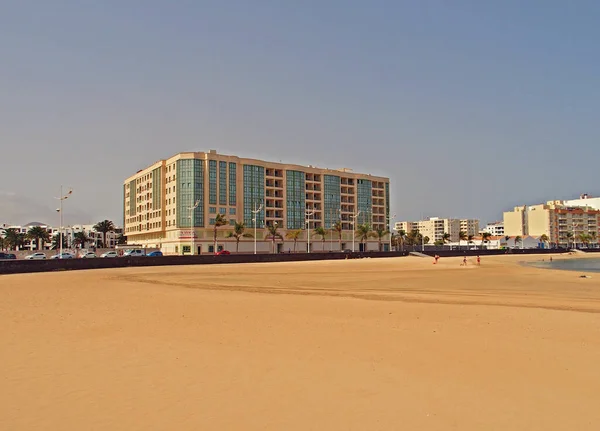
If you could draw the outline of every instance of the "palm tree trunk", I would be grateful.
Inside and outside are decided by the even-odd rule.
[[[240,237],[237,237],[236,240],[236,253],[240,252],[239,251],[239,247]]]
[[[214,232],[214,236],[213,241],[214,239],[213,248],[213,252],[216,253],[217,251],[217,228],[215,225]],[[193,231],[192,234],[193,236]]]

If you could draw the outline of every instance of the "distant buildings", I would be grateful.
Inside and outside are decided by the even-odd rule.
[[[504,224],[502,221],[497,221],[495,222],[489,223],[479,232],[482,233],[488,233],[492,235],[493,236],[501,236],[505,235]]]
[[[64,226],[62,231],[68,248],[74,248],[75,245],[74,240],[76,232],[84,232],[89,240],[82,248],[89,248],[93,246],[98,247],[102,247],[103,233],[94,231],[92,223],[85,225],[80,225]],[[47,250],[52,248],[53,240],[60,230],[59,228],[38,222],[32,222],[25,225],[9,225],[5,224],[1,225],[0,229],[4,230],[9,229],[14,229],[21,233],[26,235],[32,227],[40,227],[47,231],[49,235],[50,241],[42,244],[41,248]],[[110,248],[114,248],[117,244],[119,236],[122,235],[122,228],[116,227],[114,231],[106,233],[106,243],[105,247]],[[36,242],[27,239],[25,245],[20,249],[29,250],[35,250],[37,246]]]
[[[600,198],[588,198],[586,194],[581,199],[566,201],[550,201],[545,204],[519,206],[510,211],[504,213],[504,226],[505,234],[511,236],[535,236],[540,237],[544,236],[548,238],[547,243],[561,246],[597,244],[600,233]]]
[[[444,234],[449,234],[449,241],[454,242],[458,242],[460,235],[460,231],[464,232],[468,236],[474,236],[478,234],[479,230],[479,220],[473,219],[453,219],[433,217],[427,219],[418,221],[404,221],[395,223],[395,231],[403,230],[407,233],[413,231],[417,231],[422,235],[429,238],[430,244],[443,240]]]

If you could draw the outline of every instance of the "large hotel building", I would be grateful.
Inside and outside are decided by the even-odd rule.
[[[256,225],[257,251],[270,251],[271,242],[266,240],[266,227],[276,224],[284,238],[288,230],[304,230],[296,244],[298,251],[306,251],[309,238],[306,228],[310,228],[310,247],[312,251],[341,250],[337,233],[327,235],[325,241],[314,233],[315,228],[322,227],[328,230],[341,220],[343,230],[341,249],[351,248],[355,215],[357,225],[367,223],[374,229],[387,229],[389,224],[389,178],[355,173],[348,169],[336,170],[269,162],[220,154],[213,151],[180,153],[168,159],[159,161],[125,180],[123,187],[124,199],[124,232],[130,244],[161,248],[165,254],[189,254],[193,241],[196,254],[213,252],[213,240],[215,217],[220,213],[229,223],[217,229],[218,249],[236,250],[236,240],[227,236],[236,222],[244,222],[247,233],[254,235]],[[254,248],[254,238],[243,238],[239,245],[239,252],[251,252]],[[277,241],[277,251],[294,250],[294,241]],[[378,248],[378,241],[371,239],[364,245],[370,250]],[[357,251],[360,240],[355,239]],[[191,209],[198,202],[197,209]]]

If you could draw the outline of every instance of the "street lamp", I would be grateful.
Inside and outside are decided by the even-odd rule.
[[[258,213],[262,210],[262,204],[256,209],[250,212],[252,212],[254,216],[252,220],[254,225],[254,254],[257,254],[257,244],[256,240],[257,236],[257,217]],[[256,208],[256,204],[255,207]]]
[[[305,221],[307,225],[307,252],[310,253],[310,216],[314,214],[314,211],[310,212],[309,210],[305,210]]]
[[[355,229],[356,219],[360,214],[361,211],[359,211],[355,214],[353,214],[350,216],[352,219],[353,230],[352,239],[352,251],[354,254],[355,250]]]
[[[201,199],[198,199],[193,206],[189,207],[190,213],[190,225],[191,247],[191,256],[195,255],[195,232],[194,213],[195,209],[199,206],[200,200]]]
[[[69,198],[73,192],[70,187],[66,194],[63,194],[63,187],[61,184],[60,189],[60,197],[56,198],[60,203],[57,212],[59,212],[59,259],[63,258],[62,254],[63,252],[63,232],[62,234],[63,226],[62,228],[63,220],[63,201]]]
[[[393,214],[391,218],[388,216],[387,218],[389,230],[389,250],[391,253],[392,249],[392,223],[389,223],[396,218],[396,214]]]

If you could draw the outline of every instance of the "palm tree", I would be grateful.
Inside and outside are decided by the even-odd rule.
[[[227,221],[224,215],[220,214],[217,214],[214,220],[214,230],[213,228],[214,236],[213,238],[214,242],[213,246],[215,254],[218,250],[217,249],[217,231],[218,227],[223,226],[227,224]]]
[[[389,230],[379,227],[373,232],[373,236],[377,238],[378,240],[378,244],[379,250],[381,253],[382,249],[382,240],[388,233],[389,235]]]
[[[116,239],[116,244],[119,245],[123,245],[127,243],[127,236],[120,234]]]
[[[591,242],[593,242],[597,244],[597,233],[594,231],[593,230],[590,234],[590,238]]]
[[[452,236],[448,233],[443,233],[442,238],[441,236],[442,244],[444,245],[448,242],[450,241],[451,237]]]
[[[365,223],[366,224],[361,224],[357,226],[356,233],[356,235],[359,239],[361,244],[363,244],[363,248],[362,246],[363,251],[367,251],[366,250],[364,243],[369,237],[372,237],[376,235],[371,231],[369,224]]]
[[[275,244],[277,239],[279,239],[283,241],[283,237],[278,231],[278,227],[276,223],[271,225],[267,225],[267,234],[265,238],[266,239],[271,239],[272,241],[272,252],[275,253]]]
[[[321,236],[322,244],[322,249],[324,252],[325,246],[325,240],[327,232],[322,226],[318,226],[320,227],[316,227],[313,232],[314,232],[315,235]]]
[[[481,249],[483,249],[484,242],[485,243],[487,243],[491,237],[492,236],[490,232],[483,232],[481,236],[482,236]]]
[[[403,248],[406,237],[406,231],[401,229],[402,230],[398,230],[397,234],[398,242],[401,247],[401,251],[403,251]]]
[[[294,253],[296,253],[297,246],[297,242],[300,237],[302,234],[302,230],[291,230],[286,233],[286,238],[289,239],[293,240],[294,244]]]
[[[57,233],[53,235],[51,249],[56,250],[60,249],[60,239],[61,235],[58,231]],[[62,247],[65,248],[67,247],[67,239],[65,235],[62,235]]]
[[[546,234],[542,234],[539,239],[544,245],[544,246],[548,243],[549,239],[549,238]]]
[[[252,238],[253,236],[252,234],[248,233],[245,232],[245,225],[243,222],[239,223],[236,221],[234,225],[234,229],[232,232],[228,232],[227,236],[225,237],[230,238],[235,238],[236,240],[236,252],[240,251],[239,250],[239,244],[240,240],[242,237],[247,238]]]
[[[48,231],[44,228],[40,226],[33,226],[28,230],[27,234],[27,238],[35,242],[36,242],[36,249],[39,250],[42,248],[44,243],[49,241],[50,237]]]
[[[473,243],[474,235],[468,235],[467,240],[468,246]]]
[[[458,236],[459,238],[458,243],[458,247],[460,250],[460,245],[462,240],[464,240],[466,241],[468,237],[466,232],[464,231],[460,231]]]
[[[427,236],[426,235],[423,239],[423,243],[425,244],[429,244],[430,240],[431,239]]]
[[[104,220],[97,223],[92,227],[94,231],[102,233],[103,236],[103,240],[102,247],[106,247],[106,234],[109,232],[114,232],[115,228],[115,227],[112,221],[108,220]]]
[[[578,235],[578,237],[579,241],[586,246],[586,249],[590,241],[590,239],[589,235],[585,233],[582,233]]]
[[[521,243],[522,242],[522,238],[521,236],[517,236],[514,238],[514,242],[515,248],[517,247],[517,243]]]
[[[80,249],[85,248],[85,244],[90,241],[90,240],[85,231],[80,231],[82,232],[78,232],[74,233],[73,238],[73,242],[77,247],[78,245]]]
[[[342,250],[342,231],[343,231],[342,227],[342,222],[341,220],[337,220],[339,221],[335,222],[332,228],[332,231],[334,231],[338,233],[338,235],[340,251]]]
[[[566,232],[564,235],[564,237],[567,241],[567,248],[571,247],[570,246],[570,243],[571,241],[574,237],[572,232]]]

